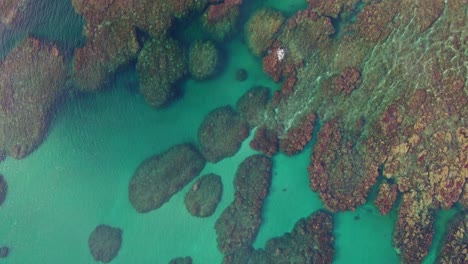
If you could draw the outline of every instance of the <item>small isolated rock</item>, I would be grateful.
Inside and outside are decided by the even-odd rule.
[[[190,214],[194,216],[201,217],[206,217],[210,216],[214,213],[219,202],[221,198],[222,192],[222,185],[221,176],[214,174],[209,174],[202,177],[194,183],[192,187],[187,193],[185,197],[185,203],[186,207]]]
[[[5,246],[1,246],[3,247],[0,247],[0,258],[4,258],[8,257],[10,251],[9,247]]]
[[[190,257],[180,257],[178,258],[173,259],[168,263],[171,264],[192,264],[192,258]]]
[[[88,244],[91,253],[96,261],[107,263],[116,257],[120,249],[122,241],[122,230],[119,228],[115,228],[104,224],[96,227],[89,237]]]
[[[215,163],[227,157],[233,156],[240,148],[243,141],[249,135],[249,128],[247,122],[243,120],[239,114],[230,106],[223,106],[225,107],[216,108],[207,115],[200,126],[198,132],[198,138],[201,145],[202,153],[208,161]]]
[[[7,194],[7,191],[8,187],[6,182],[3,176],[3,175],[0,174],[0,206],[1,206],[5,199]]]
[[[130,181],[128,189],[130,202],[135,209],[141,213],[145,213],[157,209],[167,202],[171,197],[185,186],[195,177],[199,174],[204,167],[206,162],[203,157],[193,145],[189,144],[181,144],[173,147],[161,154],[155,155],[143,161],[134,174]]]
[[[248,72],[244,69],[238,69],[236,72],[236,80],[240,82],[241,82],[245,81],[248,77]]]

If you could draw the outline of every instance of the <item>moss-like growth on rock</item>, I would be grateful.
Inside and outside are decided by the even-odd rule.
[[[211,41],[195,41],[191,46],[189,52],[189,71],[193,78],[197,80],[203,80],[209,78],[214,75],[219,64],[219,51]]]
[[[140,85],[140,91],[149,105],[156,107],[164,107],[176,94],[177,88],[175,84],[186,72],[186,64],[184,58],[184,52],[177,41],[170,39],[165,38],[161,39],[153,39],[145,43],[143,48],[138,57],[136,68],[138,73]]]
[[[278,11],[274,10],[270,8],[262,8],[255,13],[249,20],[246,25],[245,31],[249,48],[257,56],[261,56],[267,49],[270,46],[275,34],[278,32],[281,26],[285,20],[284,16]]]

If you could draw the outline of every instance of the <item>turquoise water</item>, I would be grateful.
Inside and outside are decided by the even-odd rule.
[[[238,164],[254,152],[248,145],[253,135],[253,130],[237,154],[216,164],[208,164],[201,174],[216,173],[222,177],[224,187],[222,199],[214,215],[204,219],[192,217],[186,210],[183,202],[184,196],[191,184],[178,193],[159,209],[147,214],[138,214],[128,202],[127,191],[129,179],[142,160],[181,142],[196,142],[198,126],[208,112],[217,107],[229,104],[234,105],[238,98],[252,86],[261,85],[275,89],[279,86],[262,72],[261,61],[251,55],[240,39],[236,38],[226,46],[228,64],[221,75],[214,80],[202,82],[187,81],[184,86],[184,96],[166,109],[156,110],[147,105],[141,96],[133,91],[131,80],[135,80],[135,72],[131,69],[121,72],[109,90],[68,101],[54,119],[45,142],[31,155],[19,161],[9,158],[0,164],[0,172],[5,175],[9,186],[7,200],[0,209],[0,246],[4,244],[11,248],[11,255],[1,263],[94,263],[87,244],[90,232],[98,225],[103,223],[123,229],[123,243],[118,255],[111,263],[167,263],[170,259],[181,256],[191,256],[195,263],[221,263],[222,257],[216,246],[215,221],[233,199],[233,179]],[[262,248],[267,240],[291,231],[297,220],[324,207],[318,195],[310,190],[307,170],[312,143],[300,154],[291,158],[280,154],[274,156],[273,182],[264,206],[262,227],[254,244],[254,248]],[[399,263],[398,256],[392,246],[392,233],[395,223],[395,211],[388,216],[381,216],[370,201],[355,211],[335,214],[335,263]],[[307,5],[303,0],[288,1],[270,0],[263,3],[289,14]],[[437,218],[435,242],[439,240],[447,222],[453,214],[454,210],[440,213]],[[250,77],[244,82],[235,81],[235,72],[240,68],[246,69]],[[45,28],[35,29],[37,34],[59,39],[57,32],[48,35],[47,28],[54,24],[46,24]],[[433,263],[436,243],[425,263]],[[62,43],[79,43],[80,38],[68,38]]]

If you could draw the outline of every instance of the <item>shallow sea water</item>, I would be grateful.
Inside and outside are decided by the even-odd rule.
[[[233,178],[239,162],[255,152],[248,146],[253,130],[236,155],[215,164],[208,163],[201,174],[214,173],[221,175],[223,183],[223,197],[213,216],[203,219],[192,217],[185,208],[183,201],[190,184],[174,196],[159,209],[146,214],[139,214],[129,205],[127,187],[131,176],[142,160],[154,154],[159,153],[178,143],[196,142],[198,126],[208,112],[217,107],[229,104],[234,105],[238,98],[252,86],[263,85],[275,89],[279,88],[262,71],[261,62],[252,56],[239,38],[235,38],[227,47],[227,65],[221,76],[213,80],[201,82],[189,81],[184,84],[184,97],[165,110],[156,110],[148,106],[141,96],[131,91],[135,74],[131,68],[119,74],[111,89],[68,102],[55,117],[45,142],[31,155],[19,161],[9,158],[0,164],[0,172],[5,175],[9,186],[7,200],[0,209],[0,242],[11,247],[11,255],[0,263],[94,263],[87,244],[90,232],[101,223],[123,228],[123,243],[118,255],[111,263],[167,263],[172,258],[190,255],[195,263],[221,263],[222,257],[216,246],[215,220],[233,199]],[[262,248],[268,239],[290,232],[297,220],[323,208],[319,195],[310,190],[307,169],[312,143],[300,154],[291,158],[281,154],[274,157],[273,182],[264,207],[262,226],[254,244],[254,248]],[[384,218],[370,202],[355,211],[335,214],[335,263],[399,263],[398,256],[392,245],[392,231],[396,220],[395,212]],[[286,1],[266,0],[263,4],[291,13],[306,6],[303,0]],[[454,211],[439,213],[435,240],[441,237],[445,224]],[[246,69],[250,77],[244,82],[235,81],[235,71],[240,68]],[[432,263],[435,257],[433,250],[424,263]]]

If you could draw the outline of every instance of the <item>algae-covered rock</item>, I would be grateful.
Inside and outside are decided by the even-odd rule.
[[[247,122],[242,119],[239,114],[230,106],[223,106],[225,107],[216,108],[207,115],[200,126],[198,132],[198,137],[202,152],[206,159],[211,162],[215,163],[227,157],[233,156],[240,148],[242,141],[248,136],[249,130]]]
[[[257,86],[250,89],[237,101],[236,106],[242,117],[248,122],[250,127],[254,127],[260,124],[264,119],[266,107],[270,98],[270,89],[266,87]]]
[[[210,216],[214,213],[222,195],[222,190],[223,188],[221,178],[219,175],[213,174],[209,174],[202,177],[195,182],[192,187],[187,193],[185,197],[185,203],[186,207],[190,214],[194,216],[201,217],[206,217]]]
[[[0,259],[3,258],[7,258],[10,252],[10,251],[9,247],[5,246],[1,246],[3,247],[0,247]]]
[[[88,240],[88,244],[90,251],[92,255],[95,260],[100,262],[107,263],[111,261],[116,257],[121,247],[122,241],[122,229],[113,227],[104,224],[96,227],[91,234]]]
[[[248,21],[245,28],[247,40],[248,45],[252,52],[257,56],[261,56],[267,49],[271,45],[275,35],[279,30],[285,19],[283,15],[280,12],[270,8],[262,8],[257,11]]]
[[[261,216],[263,203],[265,198],[268,194],[271,182],[272,160],[264,155],[252,155],[245,159],[238,167],[234,181],[235,193],[235,199],[223,212],[217,220],[215,224],[215,228],[217,235],[218,248],[222,254],[231,254],[245,247],[251,246],[257,235],[262,221]]]
[[[205,159],[192,144],[181,144],[175,146],[160,154],[155,155],[143,161],[135,172],[130,181],[128,189],[130,202],[135,209],[142,214],[159,208],[186,185],[196,176],[198,175],[205,165]]]
[[[139,1],[119,0],[72,0],[73,6],[78,14],[82,15],[87,23],[84,32],[87,38],[86,44],[77,50],[74,65],[74,72],[73,77],[78,89],[92,91],[99,89],[118,69],[135,59],[141,46],[140,42],[143,36],[147,35],[152,38],[162,39],[172,25],[175,18],[186,18],[188,14],[196,14],[203,11],[209,0],[143,0]],[[188,19],[197,17],[192,16]]]
[[[136,68],[138,73],[140,84],[140,91],[149,105],[156,107],[164,107],[176,95],[177,91],[176,82],[186,73],[186,65],[183,50],[175,40],[165,38],[161,39],[154,39],[146,42],[138,57]]]
[[[219,64],[219,52],[215,46],[211,41],[195,41],[191,46],[189,52],[189,71],[193,78],[197,80],[203,80],[208,78],[214,75]]]
[[[179,257],[174,259],[173,259],[168,263],[171,264],[192,264],[193,262],[192,263],[192,258],[190,257]]]
[[[240,11],[240,7],[243,1],[241,0],[226,0],[221,3],[212,4],[207,8],[202,17],[202,22],[204,30],[209,33],[212,38],[218,41],[223,41],[234,35],[237,29],[239,19]]]
[[[26,38],[14,48],[0,64],[0,157],[5,154],[18,159],[26,156],[36,149],[46,136],[53,106],[56,101],[63,93],[68,70],[62,55],[57,47],[45,44],[38,39]]]

